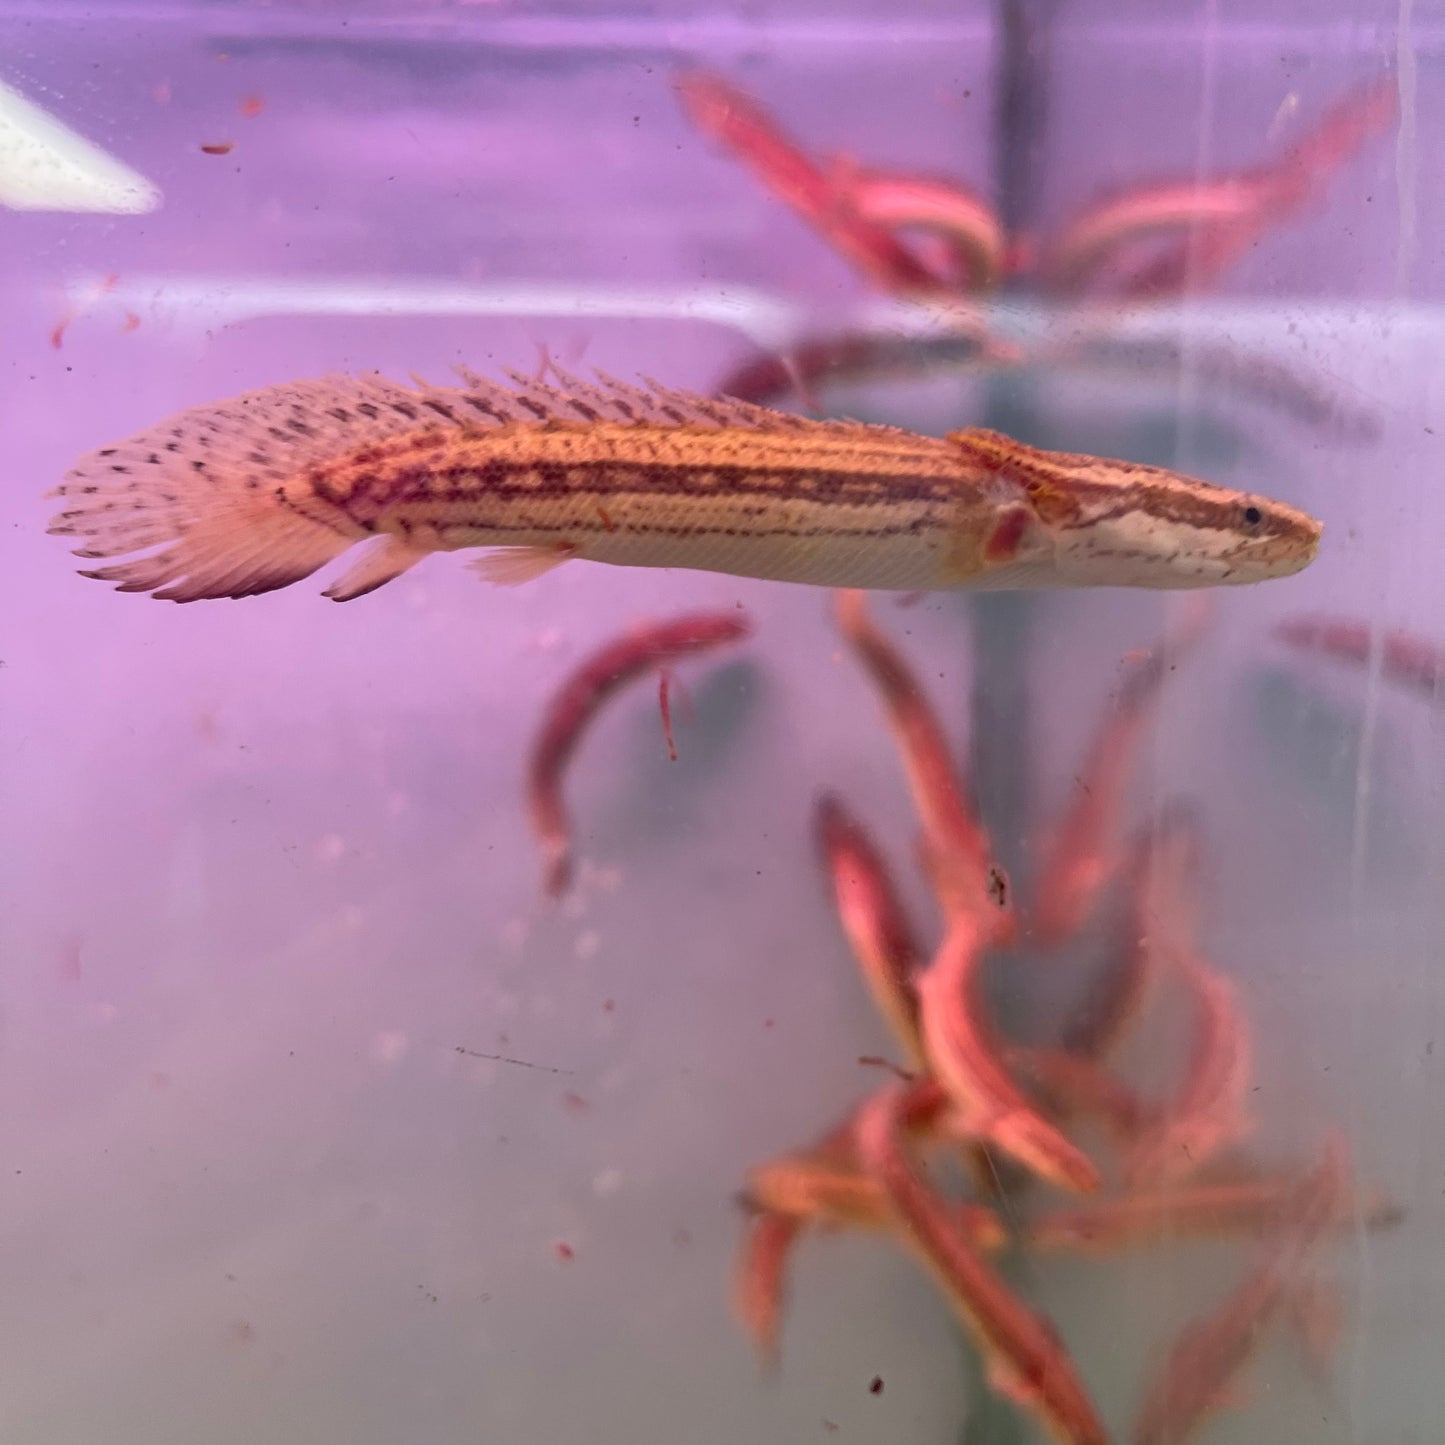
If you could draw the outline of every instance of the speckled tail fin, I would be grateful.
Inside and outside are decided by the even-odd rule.
[[[80,539],[77,555],[89,558],[115,557],[154,548],[148,555],[83,574],[173,601],[246,596],[284,587],[313,573],[368,533],[316,494],[306,477],[311,469],[437,416],[421,396],[380,377],[333,377],[272,387],[191,409],[81,459],[53,493],[64,505],[51,521],[50,533]]]
[[[181,602],[210,598],[251,596],[282,588],[311,575],[350,546],[353,539],[260,500],[250,505],[231,504],[217,508],[177,529],[174,543],[139,559],[82,571],[83,576],[116,583],[118,591],[150,592],[159,599]]]

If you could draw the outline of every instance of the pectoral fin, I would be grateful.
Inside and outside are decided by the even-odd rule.
[[[469,564],[485,580],[497,585],[510,586],[522,584],[546,573],[573,557],[577,549],[575,543],[558,543],[553,545],[505,547],[488,550]]]
[[[1011,585],[1005,579],[1015,577],[1026,585],[1024,573],[1045,568],[1052,549],[1052,537],[1037,511],[1021,493],[1018,500],[981,509],[975,504],[960,508],[958,520],[951,530],[940,568],[941,587]]]
[[[392,535],[368,546],[359,561],[323,592],[324,596],[338,602],[352,600],[371,592],[408,570],[429,553],[425,550],[416,548],[397,536]]]

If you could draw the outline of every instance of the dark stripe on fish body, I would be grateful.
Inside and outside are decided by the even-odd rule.
[[[350,512],[426,502],[451,505],[495,499],[567,500],[590,492],[604,497],[801,498],[823,505],[854,505],[883,502],[946,502],[960,498],[957,478],[896,474],[883,477],[844,470],[825,472],[806,467],[750,467],[721,464],[640,463],[635,461],[542,462],[493,459],[478,465],[460,465],[440,469],[424,466],[358,477],[349,488],[308,478],[318,495]]]
[[[817,529],[808,527],[780,527],[761,530],[729,526],[667,525],[652,523],[629,524],[624,528],[616,524],[610,529],[600,522],[582,521],[533,523],[510,520],[506,524],[487,525],[486,531],[498,538],[511,534],[524,538],[537,534],[557,534],[569,537],[583,534],[616,535],[620,532],[658,536],[689,537],[721,536],[765,540],[785,537],[805,539],[818,537]],[[929,519],[920,517],[909,522],[848,530],[846,537],[861,541],[921,533],[930,525]],[[475,523],[434,524],[433,530],[440,536],[475,530]],[[403,522],[400,529],[408,535],[413,531],[414,523]],[[508,545],[497,540],[489,545]]]

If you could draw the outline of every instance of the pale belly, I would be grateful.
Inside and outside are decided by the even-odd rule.
[[[942,557],[941,538],[911,534],[870,538],[771,536],[730,537],[713,534],[661,538],[636,533],[590,539],[576,555],[612,565],[690,569],[821,586],[886,590],[922,590],[937,587]]]
[[[891,524],[875,515],[841,519],[834,513],[827,528],[808,527],[809,518],[787,519],[788,524],[761,531],[754,518],[735,518],[718,508],[705,518],[683,512],[655,519],[626,516],[623,505],[608,501],[605,522],[597,521],[597,509],[560,509],[558,516],[497,518],[501,525],[414,525],[408,536],[414,544],[448,551],[477,547],[567,548],[572,558],[623,566],[697,570],[817,586],[877,590],[991,589],[1050,585],[1049,570],[1040,556],[1020,557],[1011,565],[981,564],[983,542],[995,522],[987,507],[966,518],[969,536],[961,539],[959,509],[954,510],[949,527],[938,514],[899,516]],[[972,559],[961,568],[960,557]]]

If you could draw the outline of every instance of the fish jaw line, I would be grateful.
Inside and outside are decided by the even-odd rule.
[[[990,567],[971,569],[974,587],[1061,586],[1113,586],[1190,589],[1270,580],[1303,570],[1316,556],[1322,530],[1317,520],[1286,504],[1154,466],[1087,455],[1044,451],[987,429],[951,433],[947,439],[983,475],[999,507],[999,526],[983,553]],[[1030,555],[994,544],[1012,531],[1031,540]],[[1021,510],[1032,514],[1027,526],[1009,522]]]
[[[1063,586],[1125,586],[1167,590],[1250,584],[1287,577],[1303,570],[1316,558],[1322,529],[1316,521],[1290,508],[1270,535],[1249,536],[1231,527],[1207,525],[1150,512],[1141,508],[1060,530],[1056,537],[1055,568]]]
[[[1291,576],[1303,570],[1316,560],[1323,535],[1323,525],[1306,514],[1298,513],[1297,530],[1289,534],[1263,538],[1253,542],[1250,557],[1251,565],[1267,569],[1270,578]]]

